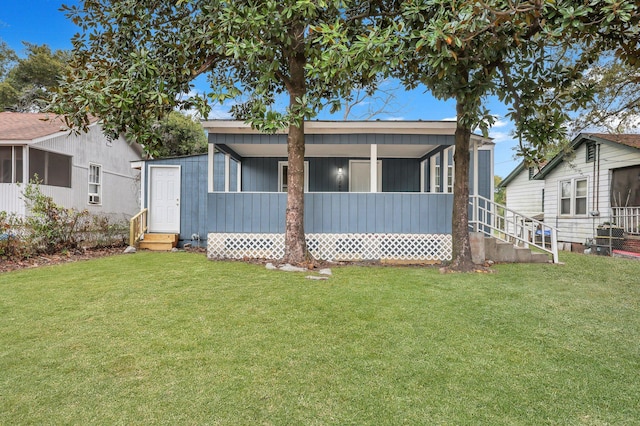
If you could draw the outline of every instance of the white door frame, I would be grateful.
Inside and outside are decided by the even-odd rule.
[[[149,210],[148,214],[149,218],[148,222],[149,228],[149,232],[155,232],[180,233],[180,226],[181,194],[180,190],[181,186],[181,165],[149,165],[149,169],[147,187],[147,206]],[[151,225],[152,223],[151,219],[153,214],[152,197],[153,173],[153,169],[162,169],[160,168],[171,169],[177,169],[177,181],[175,184],[177,187],[177,211],[175,228],[168,229],[152,229]]]

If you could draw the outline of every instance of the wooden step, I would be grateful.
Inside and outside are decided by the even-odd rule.
[[[140,249],[145,249],[153,251],[169,251],[173,248],[177,246],[179,234],[150,233],[144,235],[144,238],[140,241],[139,246]]]

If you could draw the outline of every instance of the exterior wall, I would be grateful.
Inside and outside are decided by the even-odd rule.
[[[453,194],[385,193],[306,193],[305,198],[305,233],[411,233],[430,234],[451,232],[451,214]],[[286,193],[209,193],[208,197],[208,216],[209,232],[253,233],[283,233],[286,202]]]
[[[309,192],[349,192],[349,160],[357,159],[368,160],[368,158],[317,157],[319,158],[305,158],[309,163]],[[416,159],[388,159],[382,158],[382,192],[420,192],[420,162]],[[284,158],[252,158],[243,158],[242,167],[242,190],[246,192],[278,192],[278,162],[288,160]],[[217,172],[214,164],[214,186],[216,191],[221,190],[216,180],[223,179],[222,171]],[[338,167],[343,169],[342,184],[338,183],[337,174]]]
[[[541,180],[529,180],[529,172],[526,167],[506,186],[506,206],[510,209],[529,217],[543,213],[543,201],[542,196],[545,186],[545,182]]]
[[[207,221],[207,203],[206,199],[207,189],[207,154],[202,155],[156,160],[145,162],[146,176],[150,176],[148,171],[150,165],[181,165],[181,189],[180,236],[181,243],[190,242],[194,233],[200,236],[202,245],[206,245],[206,237],[208,230]],[[224,155],[216,154],[215,159],[217,166],[224,166]],[[145,206],[148,206],[148,200],[145,200]],[[146,191],[147,195],[149,182],[147,182],[147,187]]]
[[[52,196],[55,202],[65,207],[88,211],[93,214],[104,215],[120,220],[127,219],[138,212],[140,208],[140,192],[139,171],[131,169],[131,161],[140,160],[140,156],[123,138],[109,142],[103,135],[100,127],[96,125],[90,127],[89,132],[78,135],[62,135],[31,144],[29,147],[72,156],[71,188],[42,185],[41,189],[44,195]],[[90,162],[100,165],[102,170],[101,195],[101,205],[88,204],[88,170]],[[24,206],[22,200],[16,200],[16,193],[20,198],[22,190],[10,184],[3,184],[3,193],[0,197],[0,210],[6,210],[24,214]],[[28,174],[28,149],[24,167]],[[13,186],[12,190],[7,188]]]
[[[21,199],[22,195],[22,188],[15,184],[11,183],[0,183],[0,211],[4,211],[16,214],[21,216],[25,214],[25,206],[23,200]]]
[[[430,145],[445,145],[449,146],[455,144],[454,136],[450,135],[409,135],[387,134],[305,134],[305,144],[309,145],[316,144],[362,144],[409,145],[413,144]],[[209,133],[209,142],[217,144],[287,144],[287,134],[281,134],[272,135],[268,134],[215,134]]]
[[[492,145],[490,149],[482,149],[478,150],[478,195],[482,196],[489,199],[493,199],[493,148]],[[470,193],[473,194],[473,185],[474,169],[473,160],[470,163],[470,175],[469,177]]]
[[[624,167],[640,164],[640,150],[611,143],[604,143],[600,145],[600,169],[599,178],[594,172],[594,162],[587,163],[585,158],[586,154],[586,144],[582,143],[575,152],[575,156],[570,162],[564,161],[554,168],[545,178],[545,222],[559,229],[558,241],[584,243],[588,239],[593,237],[595,228],[599,225],[610,220],[610,201],[609,192],[611,177],[611,170]],[[560,182],[571,178],[587,178],[588,191],[587,198],[587,212],[600,211],[600,216],[594,217],[588,214],[584,216],[560,216],[559,211],[559,200]],[[594,196],[595,192],[594,188],[599,188],[599,196]]]

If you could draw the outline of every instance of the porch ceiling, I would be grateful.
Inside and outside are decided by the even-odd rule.
[[[361,157],[368,158],[370,155],[370,145],[356,144],[307,144],[305,148],[305,157]],[[243,157],[287,157],[287,148],[286,144],[229,144],[228,147]],[[378,150],[377,155],[381,158],[420,158],[439,146],[435,145],[417,145],[378,145]]]

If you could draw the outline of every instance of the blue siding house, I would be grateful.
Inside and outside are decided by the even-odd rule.
[[[438,261],[450,259],[453,188],[453,158],[455,122],[436,121],[350,122],[309,121],[305,125],[306,138],[305,171],[305,230],[312,255],[326,260],[395,259]],[[209,258],[280,258],[283,252],[286,198],[287,134],[262,135],[240,121],[207,121],[202,123],[208,134],[209,154],[146,161],[143,168],[143,204],[149,208],[149,232],[169,232],[179,234],[180,243],[207,244]],[[493,199],[493,142],[478,135],[472,135],[470,193]]]

